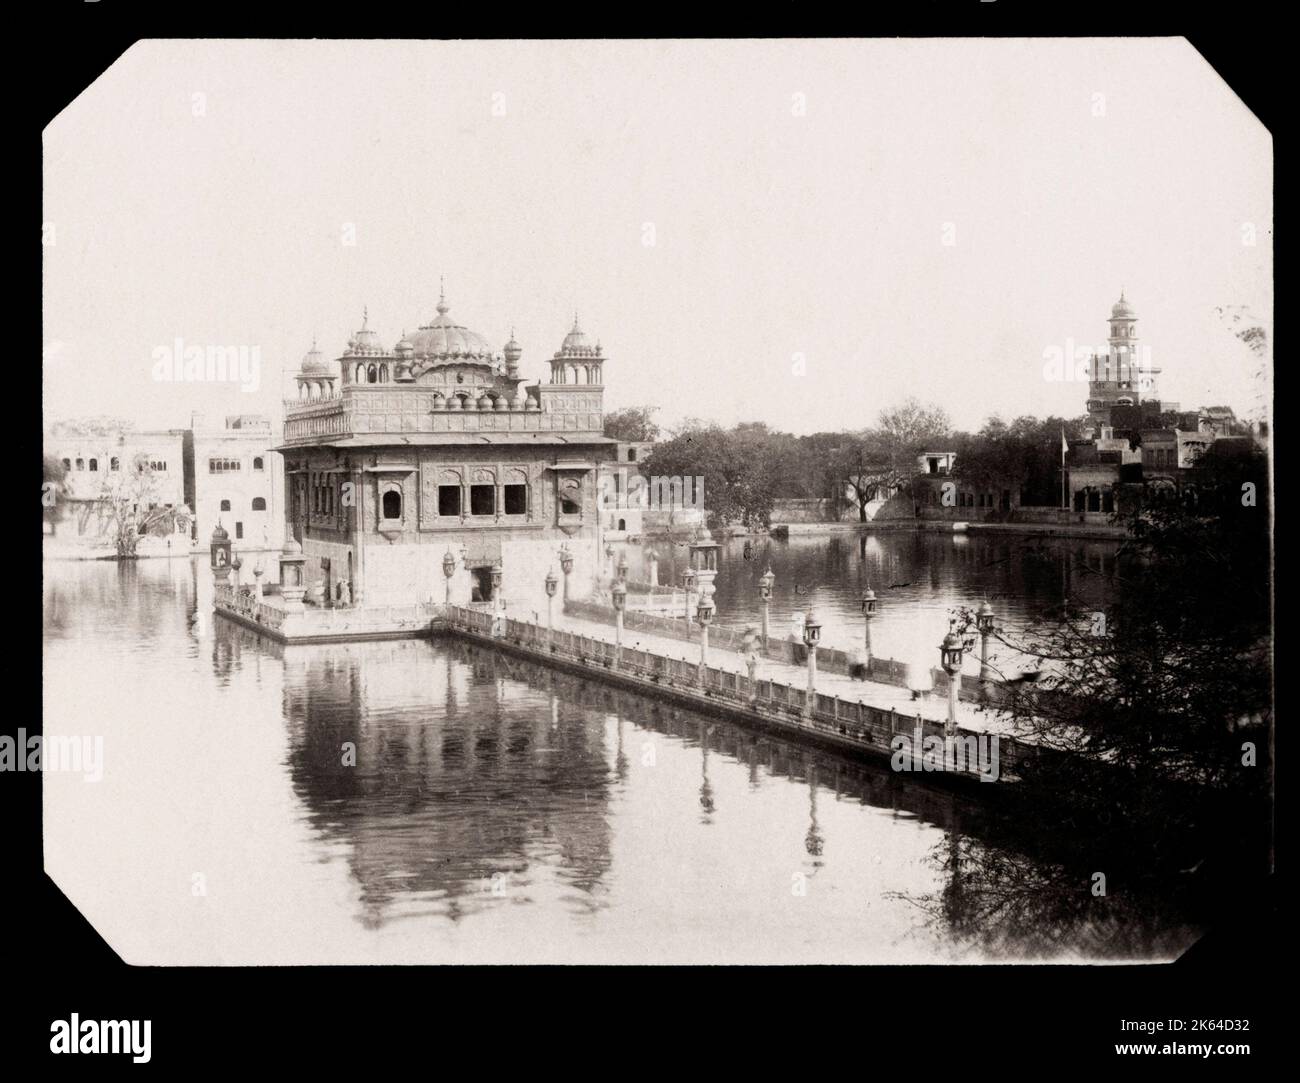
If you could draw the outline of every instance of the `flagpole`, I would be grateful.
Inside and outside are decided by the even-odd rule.
[[[1066,493],[1066,479],[1065,466],[1066,450],[1067,446],[1065,438],[1064,432],[1062,429],[1061,460],[1061,470],[1062,510],[1068,510],[1068,505]]]

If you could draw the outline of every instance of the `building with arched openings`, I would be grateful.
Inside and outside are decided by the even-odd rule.
[[[281,460],[270,450],[274,442],[271,420],[263,415],[232,415],[224,417],[221,424],[210,423],[202,414],[194,413],[184,436],[186,502],[194,511],[194,539],[199,546],[205,548],[218,521],[228,533],[236,550],[270,547],[279,548],[282,543],[283,512],[280,506],[283,485]]]
[[[492,568],[501,567],[500,597],[507,603],[537,609],[548,569],[560,574],[557,549],[565,543],[576,561],[570,584],[574,597],[587,592],[598,567],[601,529],[597,485],[599,465],[613,458],[615,442],[603,437],[603,351],[575,322],[549,363],[549,381],[529,383],[521,371],[522,348],[513,335],[498,352],[484,336],[453,320],[445,296],[440,296],[434,317],[387,347],[367,316],[336,358],[327,361],[314,344],[296,375],[297,397],[286,401],[282,454],[286,467],[285,525],[308,557],[308,580],[320,583],[326,604],[346,600],[356,605],[380,606],[445,600],[444,558],[452,556],[451,598],[455,602],[486,601],[494,595]]]

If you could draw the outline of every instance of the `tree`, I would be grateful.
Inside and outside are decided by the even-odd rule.
[[[1013,685],[1008,709],[1017,727],[1053,752],[1039,756],[1021,770],[1027,795],[1070,792],[1074,805],[1112,831],[1144,837],[1190,867],[1211,855],[1221,862],[1235,861],[1242,837],[1257,841],[1268,820],[1272,686],[1270,625],[1271,579],[1267,457],[1246,440],[1207,451],[1179,495],[1151,499],[1127,517],[1128,537],[1121,550],[1115,602],[1104,611],[1089,611],[1072,604],[1007,641],[1018,651],[1045,659],[1045,673],[1038,685]]]
[[[900,405],[881,412],[876,428],[853,434],[845,434],[831,454],[839,489],[857,506],[860,522],[867,522],[867,506],[874,500],[905,489],[919,471],[918,459],[921,452],[932,449],[936,443],[948,443],[952,437],[951,423],[945,411],[936,405],[924,404],[913,398],[909,398]]]
[[[1060,505],[1060,471],[1062,434],[1068,439],[1077,438],[1081,430],[1082,419],[1068,420],[1053,416],[1041,420],[1031,416],[1022,416],[1009,423],[994,415],[975,435],[958,434],[954,440],[954,449],[957,453],[954,473],[977,489],[992,491],[1005,489],[1017,492],[1023,504],[1054,506]]]
[[[653,415],[659,408],[652,406],[626,408],[604,415],[604,436],[624,442],[652,442],[659,439],[661,430],[659,425],[653,420]]]
[[[902,481],[878,433],[867,432],[854,435],[846,435],[834,452],[833,457],[835,472],[846,494],[857,506],[860,522],[868,522],[867,508],[870,502],[882,495],[889,495]]]
[[[52,529],[54,524],[62,520],[63,504],[67,496],[66,473],[59,459],[48,455],[43,455],[42,503],[43,520]]]
[[[99,497],[95,502],[99,515],[101,533],[108,533],[119,557],[134,557],[140,536],[149,533],[159,533],[169,529],[174,521],[174,510],[159,503],[159,485],[146,454],[137,454],[128,469],[107,474]]]
[[[656,445],[645,467],[646,474],[656,477],[702,478],[703,499],[709,513],[718,524],[742,523],[749,528],[769,525],[774,499],[775,466],[771,437],[764,424],[742,425],[729,432],[714,424],[691,419],[686,421],[673,437]]]
[[[919,472],[918,457],[924,451],[934,449],[934,445],[948,442],[953,436],[950,419],[942,408],[933,404],[924,404],[910,396],[903,404],[880,413],[872,440],[877,455],[885,461],[887,482],[890,488],[902,488]]]

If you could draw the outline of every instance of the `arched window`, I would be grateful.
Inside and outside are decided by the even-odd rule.
[[[266,502],[264,498],[260,497],[255,497],[252,501],[252,511],[266,511]]]
[[[98,462],[96,458],[91,458],[89,461],[89,470],[93,472],[97,472],[98,468]]]
[[[619,519],[617,529],[620,531],[626,531],[626,523],[624,519]]]
[[[65,472],[72,470],[72,464],[71,460],[67,458],[62,458],[62,465]]]
[[[355,378],[354,382],[359,384],[365,382],[365,368],[363,364],[358,363],[355,372]]]
[[[80,458],[76,458],[76,469],[80,471],[85,469],[84,459]]]
[[[220,511],[225,512],[231,511],[231,502],[228,500],[222,500],[220,503]]]
[[[110,471],[120,471],[120,460],[116,457],[112,457],[110,460]]]
[[[260,471],[264,469],[264,463],[262,457],[255,457],[253,460],[253,470]]]
[[[388,382],[388,370],[386,364],[381,364],[379,370],[379,380],[381,383]]]
[[[376,365],[371,365],[368,370],[368,378],[367,382],[372,384],[378,382],[378,371]]]
[[[634,447],[628,449],[628,462],[637,462],[637,449]]]
[[[394,490],[390,490],[384,493],[382,500],[382,513],[384,519],[401,519],[402,513],[402,498],[400,493]]]

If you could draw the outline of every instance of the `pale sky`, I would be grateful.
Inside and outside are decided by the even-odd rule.
[[[138,43],[45,130],[44,356],[46,417],[119,414],[146,426],[184,426],[191,413],[275,412],[314,334],[332,359],[361,322],[363,305],[386,345],[434,317],[442,274],[452,316],[500,348],[515,327],[526,377],[541,380],[575,313],[605,348],[606,409],[654,402],[666,424],[693,415],[725,423],[756,419],[795,433],[862,427],[909,394],[941,403],[960,427],[976,428],[988,414],[1082,414],[1087,384],[1044,380],[1045,350],[1104,345],[1108,312],[1123,286],[1169,401],[1252,407],[1251,361],[1213,310],[1242,305],[1272,331],[1272,139],[1196,51],[1181,39],[970,40],[508,43],[173,41]],[[154,381],[154,349],[180,338],[190,345],[260,346],[261,389]]]

